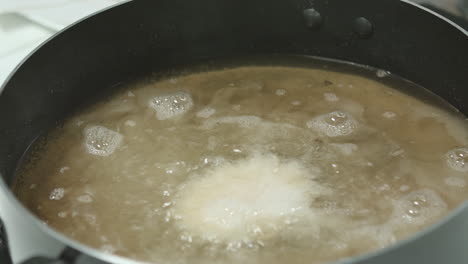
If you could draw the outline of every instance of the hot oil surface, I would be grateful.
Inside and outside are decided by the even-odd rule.
[[[461,115],[424,90],[382,71],[371,73],[383,79],[365,77],[370,71],[351,66],[319,61],[313,63],[328,68],[297,66],[239,66],[130,85],[124,92],[75,116],[51,134],[50,138],[23,168],[13,189],[24,204],[52,227],[81,242],[108,252],[150,262],[170,263],[321,263],[363,253],[392,244],[438,220],[468,197],[468,142],[466,122]],[[397,89],[409,91],[423,100],[401,93]]]

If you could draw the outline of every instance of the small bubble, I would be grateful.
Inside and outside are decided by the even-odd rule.
[[[136,126],[136,122],[133,120],[126,120],[125,123],[126,126],[132,127]]]
[[[446,161],[449,167],[453,169],[454,170],[462,172],[468,172],[468,148],[466,147],[460,147],[462,148],[457,148],[449,151],[446,155]]]
[[[282,89],[277,89],[275,92],[276,95],[279,96],[284,96],[286,94],[286,90]]]
[[[71,167],[65,166],[61,168],[60,168],[59,172],[62,174],[71,169],[69,168]]]
[[[85,217],[85,221],[92,225],[95,225],[96,223],[97,217],[95,215],[91,214],[85,214],[84,219]]]
[[[58,217],[62,218],[66,218],[68,214],[67,212],[63,211],[62,211],[58,213]]]
[[[335,126],[339,126],[345,124],[348,118],[346,114],[342,112],[334,112],[330,114],[329,114],[325,120],[328,124]]]
[[[389,76],[391,73],[388,71],[382,70],[380,69],[376,71],[376,73],[377,77],[382,78]]]
[[[299,101],[294,101],[290,103],[293,104],[291,105],[297,106],[301,105],[301,102]]]
[[[397,150],[396,150],[390,153],[390,155],[395,157],[398,156],[402,155],[405,151],[403,149],[399,149]]]
[[[358,123],[352,116],[347,113],[340,111],[337,111],[319,116],[307,122],[307,127],[322,133],[330,137],[344,136],[349,135],[354,132],[356,128]]]
[[[397,114],[393,112],[387,111],[388,112],[385,112],[381,115],[385,118],[390,119],[395,119],[397,115]]]
[[[56,188],[52,190],[49,196],[49,199],[52,200],[61,200],[64,196],[65,191],[64,188]]]
[[[171,119],[175,117],[180,116],[184,114],[190,110],[193,106],[193,101],[190,94],[183,92],[177,92],[171,94],[159,96],[153,98],[148,102],[148,106],[154,110],[155,110],[157,119],[160,120],[164,120]]]
[[[82,195],[77,197],[77,201],[83,203],[91,203],[93,200],[91,196],[86,194],[84,195]]]
[[[337,95],[333,93],[324,93],[324,97],[326,101],[331,102],[335,102],[339,101],[339,99]]]
[[[428,189],[422,189],[410,193],[401,198],[397,203],[397,210],[401,215],[402,218],[407,221],[413,223],[417,225],[424,224],[443,214],[447,209],[447,205],[442,199],[435,191]]]
[[[400,187],[400,191],[405,192],[409,190],[411,188],[407,185],[403,185],[401,186]]]

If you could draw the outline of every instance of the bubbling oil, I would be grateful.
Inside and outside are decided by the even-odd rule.
[[[467,124],[463,116],[420,87],[405,81],[387,82],[398,78],[385,71],[368,69],[356,74],[354,66],[319,61],[315,67],[283,65],[240,65],[132,84],[108,100],[92,107],[71,118],[50,134],[49,138],[32,154],[29,162],[24,163],[13,189],[21,201],[49,226],[83,243],[106,252],[148,262],[161,263],[323,263],[357,255],[388,246],[434,223],[468,198],[468,141]]]

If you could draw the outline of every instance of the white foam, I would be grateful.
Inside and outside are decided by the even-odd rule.
[[[403,149],[399,149],[392,151],[390,154],[390,155],[395,157],[400,156],[405,153],[405,150]]]
[[[183,230],[204,239],[223,241],[231,243],[243,242],[249,242],[265,235],[274,233],[283,227],[294,222],[292,218],[287,222],[288,216],[296,216],[308,208],[312,198],[320,193],[320,188],[313,188],[314,184],[318,184],[311,181],[310,172],[294,162],[284,163],[274,156],[256,156],[233,163],[227,163],[221,166],[217,166],[189,182],[179,191],[173,214],[181,216],[178,224]]]
[[[434,191],[429,189],[419,189],[421,190],[414,191],[406,195],[395,201],[394,206],[394,217],[403,221],[409,223],[416,225],[421,225],[429,223],[441,216],[447,211],[447,205],[443,199]]]
[[[155,97],[148,101],[148,106],[156,111],[156,116],[158,120],[164,120],[171,119],[184,114],[190,110],[193,106],[193,101],[191,95],[185,92],[178,92],[170,94]]]
[[[99,156],[108,156],[114,153],[116,149],[120,146],[123,140],[123,136],[119,133],[102,126],[91,126],[84,129],[85,141],[85,145],[88,153]]]
[[[401,190],[399,191],[405,192],[411,189],[410,188],[408,185],[401,185],[399,189]]]
[[[318,116],[311,120],[306,123],[307,127],[315,131],[327,135],[325,136],[333,137],[344,136],[352,134],[356,130],[358,123],[351,115],[345,112],[341,111],[335,111],[330,113]]]
[[[52,190],[49,196],[49,199],[52,200],[61,200],[64,196],[65,192],[64,188],[56,188]]]
[[[456,187],[463,188],[467,186],[467,183],[465,179],[461,177],[454,176],[450,176],[444,179],[445,184],[452,187]]]
[[[389,111],[385,112],[381,115],[385,118],[390,119],[395,119],[397,115],[396,114],[396,113]]]
[[[339,99],[337,95],[333,93],[324,93],[323,95],[326,101],[331,102],[335,102],[339,101]]]
[[[62,211],[57,214],[57,216],[61,218],[66,218],[68,214],[66,211]]]
[[[136,121],[132,120],[126,120],[125,123],[125,125],[131,127],[135,127],[136,125]]]
[[[278,96],[282,96],[286,95],[286,90],[282,89],[277,89],[275,92],[276,95]]]
[[[448,151],[446,154],[446,160],[447,164],[451,169],[462,172],[468,172],[468,148],[466,147],[460,147],[462,148],[458,148]]]
[[[212,115],[216,113],[216,110],[212,108],[208,107],[204,108],[196,113],[196,116],[200,118],[208,118],[212,116]]]
[[[61,168],[60,167],[59,171],[62,175],[64,173],[69,170],[70,170],[70,167],[66,166],[65,166]]]

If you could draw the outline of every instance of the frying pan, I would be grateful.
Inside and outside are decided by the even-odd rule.
[[[70,239],[43,224],[23,207],[8,188],[23,154],[37,137],[55,126],[83,104],[104,96],[123,83],[179,66],[214,59],[263,54],[280,54],[317,56],[348,61],[387,70],[426,88],[443,98],[464,113],[468,115],[468,33],[453,23],[430,11],[407,1],[387,0],[309,0],[284,0],[280,1],[262,0],[200,0],[196,1],[176,0],[138,0],[124,3],[91,16],[59,33],[36,50],[17,68],[4,85],[0,101],[0,214],[6,228],[11,257],[14,263],[137,263],[127,259],[102,253]],[[439,264],[443,263],[458,264],[468,263],[468,203],[437,224],[393,246],[361,256],[344,260],[338,263],[371,264]]]

